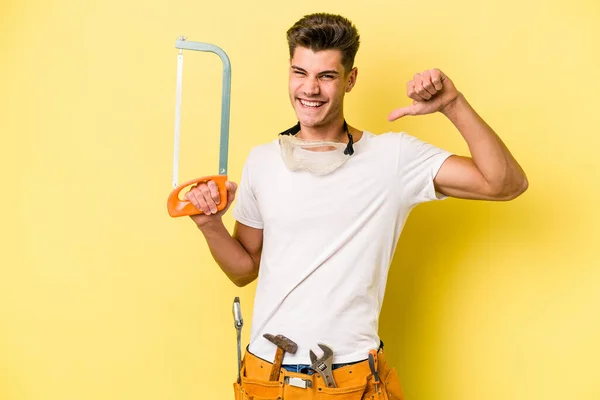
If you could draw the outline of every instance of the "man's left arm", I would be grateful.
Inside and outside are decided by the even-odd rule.
[[[413,79],[407,83],[407,96],[414,100],[412,105],[394,110],[387,118],[391,121],[409,115],[422,115],[438,112],[443,113],[454,125],[466,141],[472,157],[452,156],[445,161],[434,179],[434,184],[437,191],[445,195],[460,198],[486,200],[511,200],[523,193],[528,188],[528,182],[525,174],[506,146],[490,126],[480,117],[454,85],[452,81],[437,68],[414,75]]]

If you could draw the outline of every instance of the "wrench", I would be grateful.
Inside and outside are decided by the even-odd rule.
[[[332,367],[333,353],[332,349],[327,346],[323,344],[318,344],[318,345],[324,353],[322,357],[318,358],[315,353],[311,350],[309,350],[309,355],[311,362],[311,368],[318,373],[323,379],[327,387],[332,388],[337,387],[333,377],[332,371]]]
[[[368,358],[369,366],[373,375],[374,379],[375,387],[377,393],[379,393],[378,384],[380,383],[380,379],[378,371],[378,360],[377,351],[375,350],[370,350],[369,353]]]

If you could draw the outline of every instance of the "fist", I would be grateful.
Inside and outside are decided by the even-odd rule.
[[[389,122],[408,115],[423,115],[441,111],[458,97],[459,93],[453,83],[443,72],[436,68],[415,74],[412,80],[408,81],[406,85],[406,90],[407,96],[413,100],[412,105],[394,110],[388,116]]]
[[[192,215],[191,217],[198,226],[200,226],[216,217],[219,217],[225,213],[235,198],[235,194],[237,189],[237,184],[229,181],[225,182],[225,184],[227,191],[227,199],[221,199],[217,185],[214,181],[209,181],[205,183],[200,183],[196,185],[185,194],[184,198],[192,203],[198,210],[202,211],[203,214]],[[217,205],[221,203],[221,201],[226,201],[227,205],[223,210],[219,211],[217,209]]]

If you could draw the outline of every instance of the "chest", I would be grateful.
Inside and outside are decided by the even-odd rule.
[[[276,230],[280,232],[294,232],[300,236],[303,231],[308,235],[319,235],[326,232],[343,230],[352,225],[357,219],[366,214],[373,215],[379,212],[387,212],[397,207],[400,201],[397,176],[390,170],[379,173],[374,173],[351,167],[325,176],[314,176],[309,173],[290,172],[285,168],[273,173],[266,179],[261,179],[262,184],[254,190],[266,230]]]

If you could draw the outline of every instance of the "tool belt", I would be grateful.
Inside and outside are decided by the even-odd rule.
[[[335,369],[332,373],[338,387],[332,388],[327,387],[319,374],[306,374],[291,372],[281,367],[278,381],[269,381],[270,372],[273,364],[254,355],[246,349],[240,372],[242,383],[234,382],[235,400],[309,400],[313,399],[324,400],[404,400],[401,386],[395,368],[391,368],[387,363],[382,348],[377,352],[379,381],[377,385],[367,360]]]

